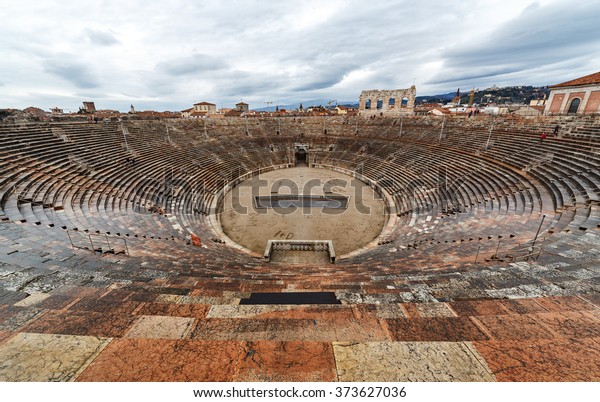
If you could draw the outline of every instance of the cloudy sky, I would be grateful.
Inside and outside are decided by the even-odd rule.
[[[584,1],[561,0],[381,1],[375,0],[265,1],[153,1],[90,1],[0,0],[0,108],[23,108],[34,105],[46,109],[55,106],[74,111],[86,100],[94,100],[98,108],[128,110],[131,103],[139,110],[182,110],[199,101],[209,101],[228,108],[242,99],[255,108],[263,107],[267,101],[282,104],[315,99],[357,100],[361,90],[407,88],[415,83],[418,95],[430,95],[464,89],[511,85],[548,85],[600,71],[600,0]]]

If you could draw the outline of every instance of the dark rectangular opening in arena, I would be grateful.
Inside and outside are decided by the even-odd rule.
[[[340,300],[337,299],[334,292],[291,292],[287,293],[267,292],[262,293],[252,293],[249,298],[240,300],[240,305],[293,305],[316,304],[341,304]]]
[[[348,204],[348,197],[339,195],[328,195],[324,196],[312,195],[273,195],[269,196],[255,196],[255,202],[256,208],[291,208],[289,207],[303,208],[312,207],[317,208],[346,209]]]

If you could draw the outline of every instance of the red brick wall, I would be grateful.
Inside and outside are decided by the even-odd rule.
[[[592,91],[589,98],[583,113],[595,113],[599,111],[600,103],[600,91]]]
[[[554,94],[553,100],[550,106],[549,111],[551,113],[559,113],[560,111],[560,107],[564,98],[565,94],[563,93],[559,93],[561,94]]]

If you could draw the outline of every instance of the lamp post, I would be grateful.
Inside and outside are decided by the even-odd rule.
[[[127,128],[124,126],[122,122],[121,123],[121,127],[123,135],[126,148],[126,149],[129,153],[130,149],[127,140],[126,136],[127,132]]]
[[[543,224],[546,217],[546,214],[544,214],[541,221],[535,236],[532,243],[532,250],[535,245],[540,232]]]
[[[271,101],[266,101],[264,102],[266,105],[267,110],[269,106],[270,105],[274,103]],[[267,111],[268,113],[268,110]]]
[[[494,128],[495,120],[495,115],[493,115],[492,119],[492,123],[490,128],[488,138],[486,143],[485,150],[488,150],[490,143],[491,138],[493,129]]]
[[[399,136],[400,138],[402,134],[403,122],[403,117],[401,117],[401,122],[400,127]]]

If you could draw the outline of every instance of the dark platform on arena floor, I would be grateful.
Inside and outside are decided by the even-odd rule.
[[[280,305],[294,305],[317,304],[341,304],[334,292],[299,292],[287,293],[268,292],[264,293],[252,293],[248,299],[241,299],[240,304],[243,305],[271,305],[275,304]]]

